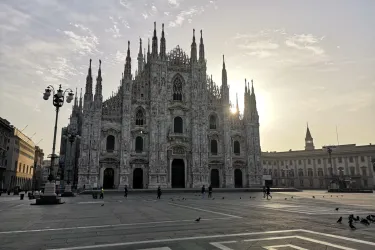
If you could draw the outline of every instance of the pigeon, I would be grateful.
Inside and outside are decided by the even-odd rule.
[[[344,218],[340,217],[337,221],[337,223],[341,223],[340,224],[342,223],[342,219]]]
[[[104,206],[104,204],[101,204],[101,206]]]
[[[371,225],[370,224],[368,220],[362,218],[360,222],[361,223],[367,226]]]
[[[325,197],[324,195],[323,198]]]
[[[240,199],[242,199],[241,196]]]
[[[287,198],[284,199],[287,200]]]
[[[371,222],[375,222],[374,218],[373,220],[372,218],[369,214],[366,218],[367,220]]]
[[[212,198],[212,200],[215,200],[215,198]]]
[[[291,198],[293,199],[293,195]]]
[[[332,198],[332,195],[331,196]]]
[[[340,210],[338,209],[340,208],[335,208],[336,211]]]
[[[349,223],[350,228],[353,230],[357,229],[356,228],[353,224]]]
[[[224,197],[221,198],[224,199]]]
[[[315,196],[312,196],[312,198],[315,198]]]
[[[200,217],[196,219],[195,222],[199,222],[201,219],[201,217]]]

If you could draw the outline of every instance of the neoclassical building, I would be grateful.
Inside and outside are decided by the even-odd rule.
[[[375,159],[375,145],[370,144],[358,146],[354,144],[334,146],[327,146],[332,148],[331,156],[328,154],[327,147],[320,149],[315,149],[313,139],[309,127],[307,127],[305,142],[305,150],[291,150],[284,152],[262,152],[263,170],[263,174],[272,180],[272,185],[278,187],[294,187],[302,189],[326,189],[330,186],[331,182],[340,182],[343,187],[361,188],[365,189],[374,188],[375,184],[374,177],[375,175],[373,163]]]
[[[102,92],[105,82],[102,77],[100,60],[94,94],[91,61],[86,81],[82,113],[82,127],[78,173],[78,186],[123,189],[126,184],[131,188],[189,188],[212,184],[215,187],[239,187],[260,186],[262,181],[261,153],[259,135],[259,120],[254,89],[245,79],[244,104],[244,114],[239,116],[237,101],[237,113],[230,110],[229,89],[226,66],[223,58],[221,87],[217,86],[207,74],[207,64],[203,39],[201,31],[199,45],[197,45],[194,31],[189,55],[178,46],[167,52],[166,40],[163,26],[159,45],[155,23],[151,46],[149,41],[147,53],[142,48],[142,41],[140,40],[135,76],[132,75],[130,45],[129,41],[124,68],[117,91],[108,100],[103,100]]]

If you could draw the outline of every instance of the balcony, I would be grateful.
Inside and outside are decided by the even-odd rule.
[[[189,140],[189,138],[187,134],[185,133],[176,133],[170,132],[168,135],[168,140],[171,141],[177,141],[188,142]]]

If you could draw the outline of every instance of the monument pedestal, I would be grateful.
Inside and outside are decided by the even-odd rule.
[[[64,197],[73,197],[75,196],[71,189],[71,185],[69,184],[67,185],[65,185],[64,193],[60,196]]]
[[[45,189],[43,195],[42,193],[39,199],[36,199],[36,204],[34,205],[50,205],[59,204],[63,204],[63,202],[61,202],[61,198],[60,198],[56,195],[55,188],[55,182],[45,183]]]

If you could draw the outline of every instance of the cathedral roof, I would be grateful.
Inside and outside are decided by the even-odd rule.
[[[168,53],[168,59],[171,64],[176,65],[180,65],[189,64],[190,62],[190,60],[187,54],[177,45],[177,46]]]

